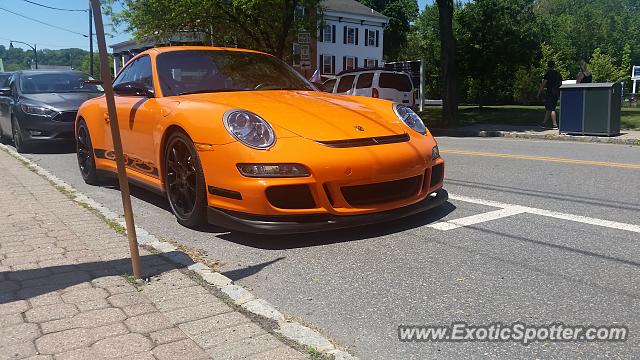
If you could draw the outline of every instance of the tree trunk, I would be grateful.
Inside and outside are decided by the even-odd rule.
[[[439,12],[439,24],[441,44],[441,68],[443,104],[443,115],[442,113],[443,124],[453,126],[457,124],[457,119],[456,117],[458,109],[457,98],[457,76],[455,58],[456,45],[453,30],[453,16],[454,4],[453,0],[437,0]]]

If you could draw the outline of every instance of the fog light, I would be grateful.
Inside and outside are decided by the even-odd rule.
[[[291,163],[285,164],[237,164],[237,168],[242,175],[249,177],[276,177],[274,178],[307,177],[310,175],[308,170],[304,165]]]
[[[432,160],[434,160],[440,157],[438,145],[437,145],[432,148]]]
[[[33,136],[39,136],[43,134],[43,132],[42,131],[30,130],[29,131],[30,135]]]

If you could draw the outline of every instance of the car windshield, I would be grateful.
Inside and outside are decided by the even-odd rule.
[[[24,74],[20,77],[20,88],[22,92],[26,94],[49,93],[60,93],[97,92],[103,92],[102,86],[93,84],[86,84],[85,81],[94,79],[87,75],[80,73],[67,73],[54,72],[50,73]]]
[[[312,91],[316,89],[294,70],[283,62],[275,57],[257,53],[236,51],[214,50],[184,50],[160,54],[157,58],[157,69],[162,91],[164,96],[170,96],[197,93],[266,90],[307,90]]]

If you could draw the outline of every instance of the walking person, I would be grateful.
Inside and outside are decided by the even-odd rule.
[[[545,113],[544,120],[540,125],[541,127],[553,129],[558,129],[556,109],[560,94],[560,87],[562,84],[562,76],[555,68],[555,61],[548,61],[548,68],[540,85],[538,93],[539,98],[543,90],[545,90]],[[549,128],[546,124],[548,121],[550,117],[553,125]]]
[[[580,71],[577,76],[576,81],[577,84],[584,83],[591,83],[593,82],[593,78],[592,73],[588,70],[588,66],[585,60],[583,59],[582,58],[579,62]]]

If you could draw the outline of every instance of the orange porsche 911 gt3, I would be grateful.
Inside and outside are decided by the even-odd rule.
[[[447,193],[443,190],[444,162],[439,154],[436,142],[416,113],[407,106],[373,98],[337,95],[321,92],[290,67],[275,57],[255,51],[208,47],[167,47],[147,50],[133,58],[119,73],[113,83],[119,124],[129,180],[164,193],[179,223],[189,227],[197,227],[208,222],[232,230],[255,233],[291,233],[326,230],[375,223],[412,215],[440,205],[447,200]],[[116,166],[105,96],[86,101],[79,110],[76,122],[77,158],[83,178],[88,184],[98,184],[107,173],[116,171]]]

